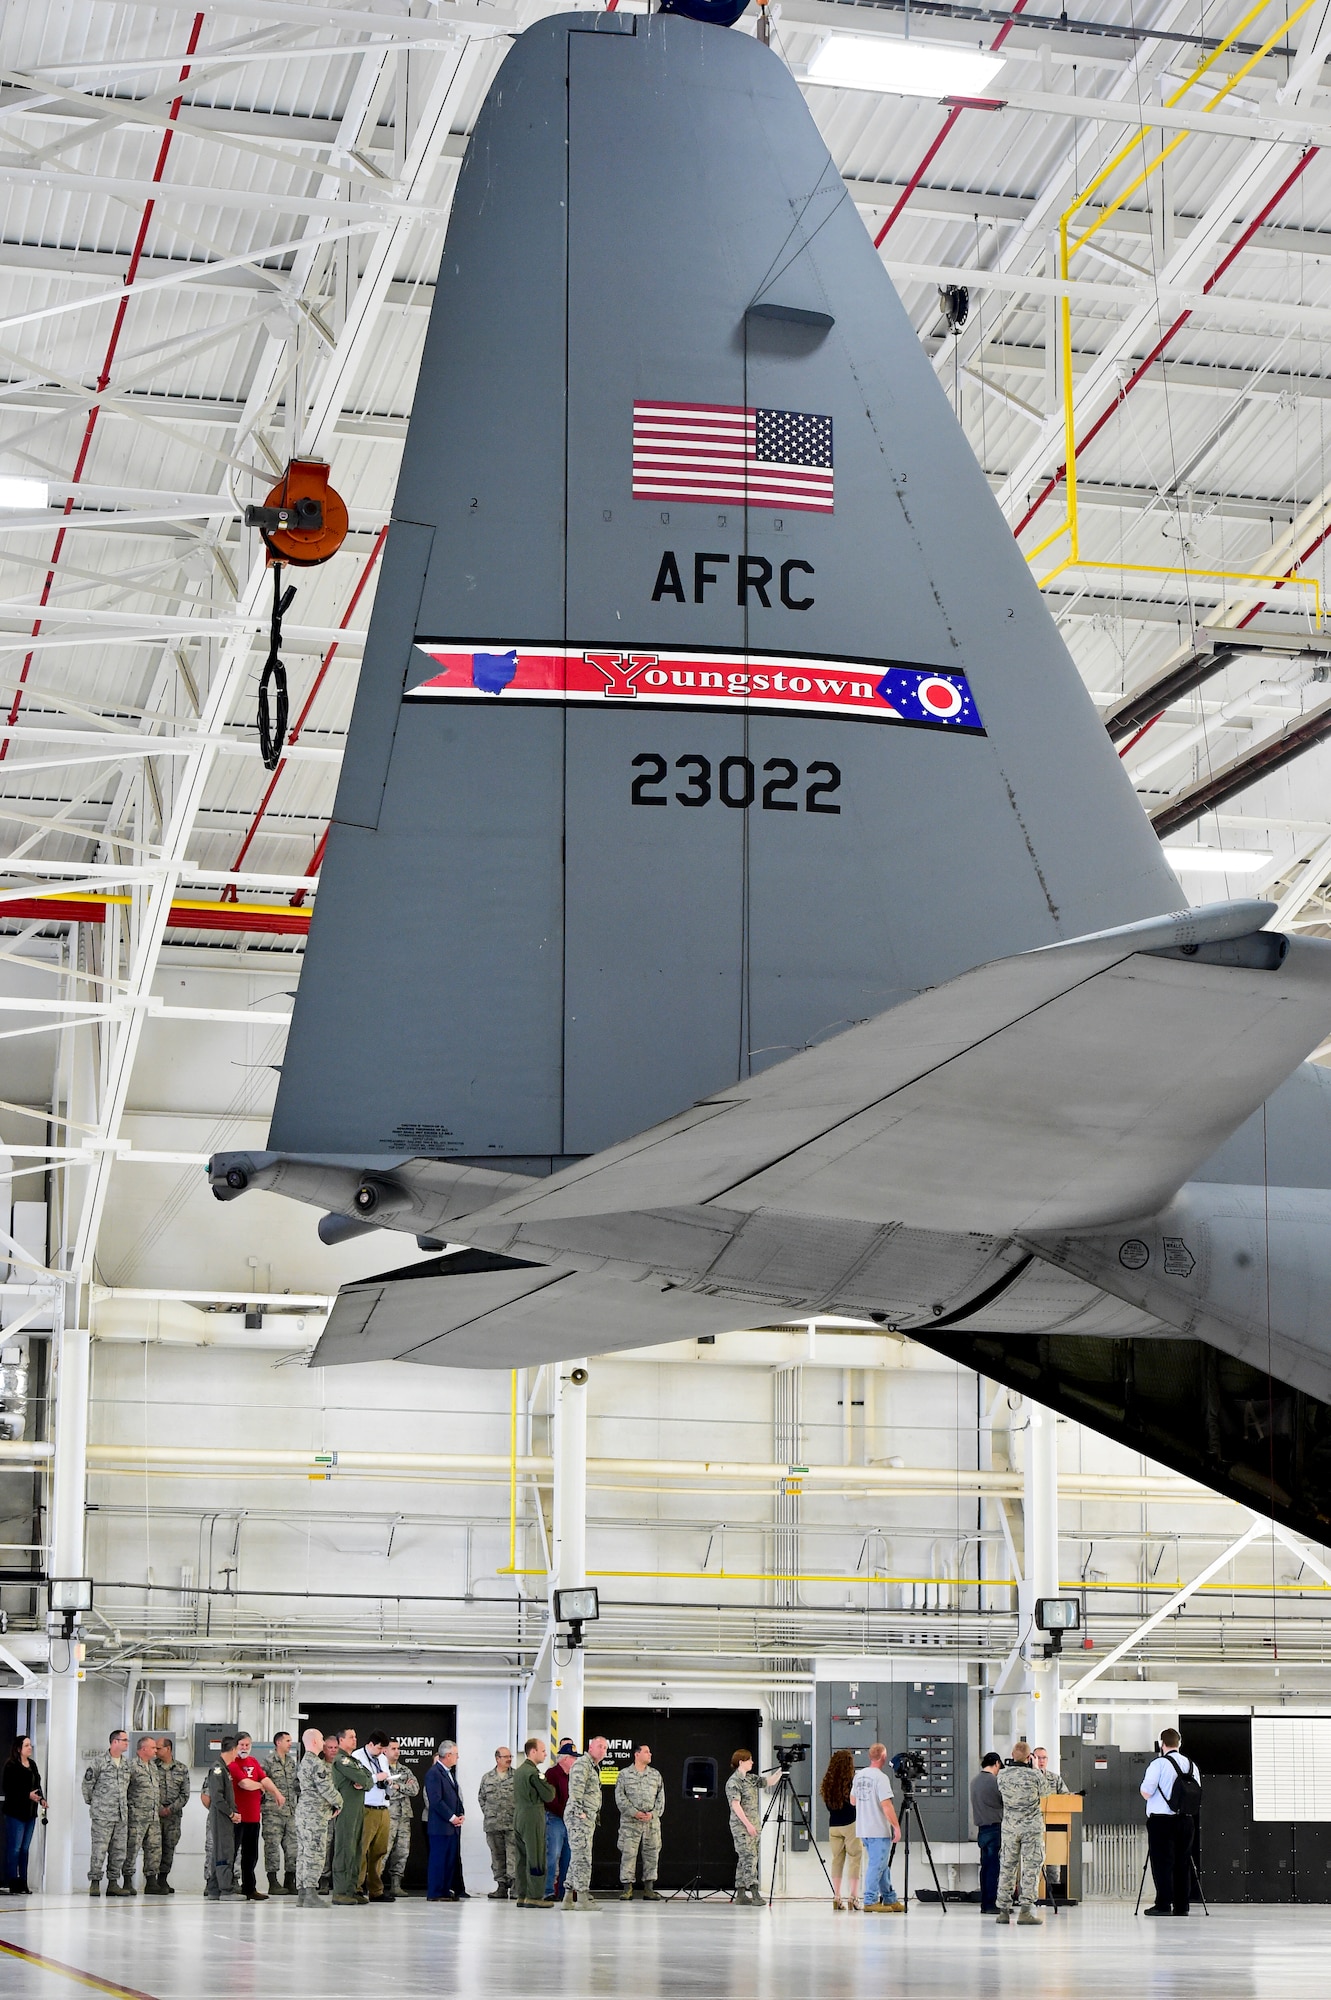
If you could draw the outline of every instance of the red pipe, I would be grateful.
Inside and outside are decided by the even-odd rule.
[[[232,864],[233,871],[239,871],[261,824],[286,765],[284,756],[274,770],[259,807]],[[388,531],[387,523],[379,530],[371,551],[339,624],[339,630],[345,631],[348,627],[382,550]],[[287,738],[288,748],[295,746],[340,644],[336,639],[324,656],[309,693]],[[236,890],[233,885],[224,892],[224,900],[236,901]]]
[[[935,138],[911,175],[901,195],[874,239],[875,248],[880,247],[908,202],[923,176],[965,108],[1001,108],[996,100],[991,105],[981,100],[964,100],[954,103]],[[1000,49],[1027,0],[1014,0],[1011,16],[1002,26],[990,46],[990,53]]]
[[[310,863],[305,872],[308,877],[313,878],[319,874],[329,838],[330,828],[326,827],[318,840]],[[302,904],[307,891],[301,888],[290,899],[293,908],[299,908]]]
[[[309,911],[239,905],[224,902],[216,904],[173,904],[167,920],[169,928],[302,935],[307,934],[312,915]],[[107,911],[106,900],[50,897],[17,900],[0,906],[0,921],[105,923]]]
[[[125,294],[120,301],[96,386],[99,395],[108,385],[129,302],[128,293],[135,281],[155,203],[151,196],[145,204],[124,282]],[[174,133],[173,125],[183,102],[183,92],[172,102],[151,183],[160,185]],[[71,483],[81,483],[101,409],[96,403],[89,411]],[[63,525],[57,534],[38,605],[43,610],[48,604],[67,531]],[[18,718],[34,654],[30,651],[23,661],[7,721],[12,726]],[[196,53],[205,15],[201,12],[195,16],[187,48],[187,56]],[[36,617],[30,636],[36,640],[43,626],[40,616]],[[0,744],[0,760],[5,759],[11,739],[6,736]],[[190,75],[189,62],[184,63],[178,81],[183,85]],[[73,511],[73,496],[69,496],[63,510],[66,517]]]
[[[1100,415],[1076,444],[1075,455],[1077,459],[1101,431],[1125,399],[1144,377],[1192,316],[1192,308],[1179,315],[1125,382],[1113,401]],[[1243,231],[1204,283],[1202,291],[1208,294],[1316,156],[1318,147],[1308,149],[1258,214]],[[1065,460],[1048,481],[1013,531],[1018,537],[1066,476],[1067,466]],[[1071,385],[1065,385],[1065,393],[1071,393]]]

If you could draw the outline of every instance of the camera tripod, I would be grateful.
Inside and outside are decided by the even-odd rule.
[[[813,1832],[802,1797],[793,1787],[788,1770],[783,1769],[766,1807],[760,1827],[760,1836],[775,1813],[776,1819],[776,1839],[773,1852],[768,1901],[770,1907],[774,1892],[777,1869],[782,1852],[788,1848],[789,1829],[793,1818],[790,1800],[809,1838],[810,1845],[817,1857],[830,1891],[833,1886],[826,1864]]]
[[[903,1888],[902,1900],[908,1912],[910,1904],[910,1879],[911,1827],[913,1821],[918,1829],[939,1901],[945,1914],[947,1910],[947,1897],[939,1879],[930,1844],[911,1780],[902,1777],[903,1797],[898,1816],[901,1828],[904,1853]],[[889,1854],[889,1868],[893,1857]]]
[[[1189,1855],[1189,1866],[1192,1882],[1205,1915],[1209,1917],[1209,1906],[1206,1901],[1196,1860],[1194,1848]],[[1149,1866],[1149,1852],[1144,1861],[1134,1913],[1136,1917],[1140,1912],[1146,1877]]]

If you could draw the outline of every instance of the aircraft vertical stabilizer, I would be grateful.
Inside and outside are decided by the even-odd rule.
[[[519,37],[485,103],[460,176],[270,1141],[280,1152],[558,1160],[599,1150],[796,1050],[986,961],[1167,911],[1180,894],[1063,644],[795,84],[776,55],[749,37],[668,15],[548,18]]]

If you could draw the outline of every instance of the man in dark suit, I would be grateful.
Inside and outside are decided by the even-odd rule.
[[[466,1895],[460,1864],[460,1839],[465,1816],[462,1798],[455,1771],[458,1755],[456,1743],[446,1739],[440,1743],[425,1781],[428,1845],[427,1901],[463,1900]]]

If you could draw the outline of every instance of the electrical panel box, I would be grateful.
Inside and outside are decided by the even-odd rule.
[[[239,1725],[235,1723],[195,1723],[193,1731],[193,1767],[198,1768],[205,1766],[219,1752],[221,1740],[224,1736],[238,1734]]]
[[[816,1831],[821,1839],[827,1833],[827,1816],[818,1789],[831,1752],[844,1748],[852,1751],[857,1769],[866,1767],[870,1748],[876,1741],[886,1744],[890,1758],[902,1752],[915,1752],[923,1761],[923,1773],[913,1786],[922,1821],[931,1840],[950,1842],[972,1839],[969,1815],[969,1688],[964,1681],[920,1679],[894,1682],[819,1682],[816,1691],[815,1750]],[[902,1796],[901,1781],[892,1774],[899,1809]]]

